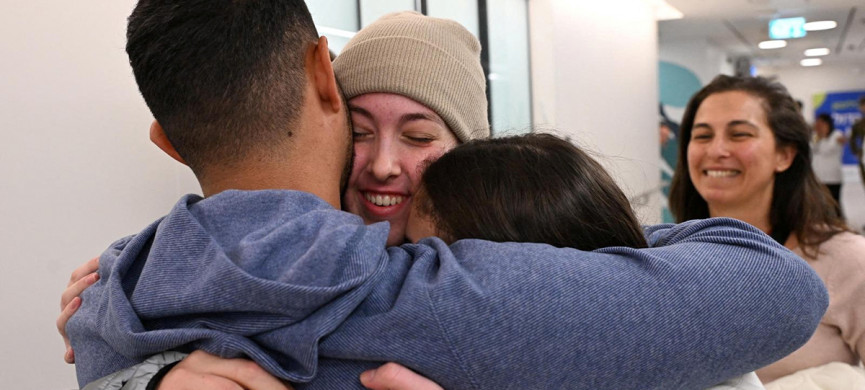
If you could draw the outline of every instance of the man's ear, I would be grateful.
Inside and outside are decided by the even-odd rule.
[[[334,112],[339,112],[342,101],[336,79],[333,71],[328,43],[326,37],[322,36],[318,41],[312,52],[312,71],[311,78],[320,100],[324,104],[330,105]]]
[[[185,161],[179,154],[170,142],[164,132],[164,130],[158,121],[154,120],[151,125],[150,130],[150,139],[154,144],[171,157],[177,161],[185,165],[189,165]]]
[[[796,149],[790,145],[777,148],[776,155],[776,172],[780,173],[785,171],[791,166],[794,159],[797,153]]]

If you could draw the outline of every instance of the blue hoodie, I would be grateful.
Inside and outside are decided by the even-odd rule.
[[[136,235],[116,241],[100,258],[100,281],[84,292],[82,306],[66,327],[76,354],[77,379],[82,386],[103,376],[135,364],[160,351],[201,349],[224,357],[249,357],[274,375],[295,382],[297,388],[361,388],[357,375],[386,361],[398,361],[449,389],[564,388],[667,389],[698,389],[753,370],[789,354],[808,340],[828,305],[828,294],[817,276],[806,263],[751,226],[731,219],[713,219],[646,228],[650,249],[615,247],[588,252],[539,244],[462,240],[449,246],[436,238],[386,249],[387,223],[365,226],[358,216],[336,210],[315,196],[300,191],[227,191],[205,199],[191,194],[181,199],[169,214]]]

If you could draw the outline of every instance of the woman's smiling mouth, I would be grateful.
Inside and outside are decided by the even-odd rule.
[[[715,178],[730,177],[736,176],[742,172],[735,170],[703,170],[703,173],[707,176]]]
[[[369,192],[364,192],[363,197],[369,202],[377,206],[381,207],[385,207],[394,206],[399,204],[403,202],[405,198],[404,196],[387,194],[377,194]]]

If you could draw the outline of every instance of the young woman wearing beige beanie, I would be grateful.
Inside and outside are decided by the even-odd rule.
[[[344,196],[344,208],[362,217],[366,223],[385,221],[390,223],[389,246],[404,243],[405,226],[422,171],[418,168],[423,161],[436,158],[459,143],[489,136],[485,77],[480,62],[480,45],[477,39],[461,25],[451,20],[430,17],[414,12],[388,14],[362,30],[351,39],[334,62],[334,71],[347,99],[354,128],[354,165]]]

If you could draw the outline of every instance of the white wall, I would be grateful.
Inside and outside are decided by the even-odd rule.
[[[733,75],[733,69],[732,65],[728,60],[728,56],[719,47],[704,39],[699,40],[671,40],[663,42],[659,45],[659,60],[677,64],[693,71],[704,85],[708,84],[713,78],[719,74],[724,74]]]
[[[534,0],[529,2],[530,10],[533,104],[535,126],[551,129],[570,137],[577,143],[600,154],[599,159],[610,171],[629,196],[653,190],[660,184],[657,119],[658,95],[658,64],[657,25],[651,7],[642,0],[610,0],[602,2],[563,0]],[[660,221],[660,198],[651,196],[646,205],[636,208],[642,222],[652,223]]]
[[[1,387],[11,389],[77,389],[73,367],[63,362],[63,344],[53,324],[59,311],[59,298],[73,268],[98,254],[115,239],[137,231],[168,210],[182,192],[198,191],[191,174],[168,158],[147,140],[151,117],[137,91],[124,51],[126,18],[134,5],[134,0],[97,0],[84,3],[40,0],[6,0],[0,17],[0,131],[2,135],[0,154],[0,258],[4,267],[0,277],[0,346]]]
[[[814,109],[812,99],[813,95],[820,93],[860,90],[865,90],[865,63],[858,66],[847,64],[834,65],[829,64],[817,67],[802,67],[797,65],[786,67],[766,67],[757,69],[760,76],[774,76],[787,88],[793,97],[803,102],[803,111],[806,115],[806,119],[810,122],[814,120],[813,115]]]

